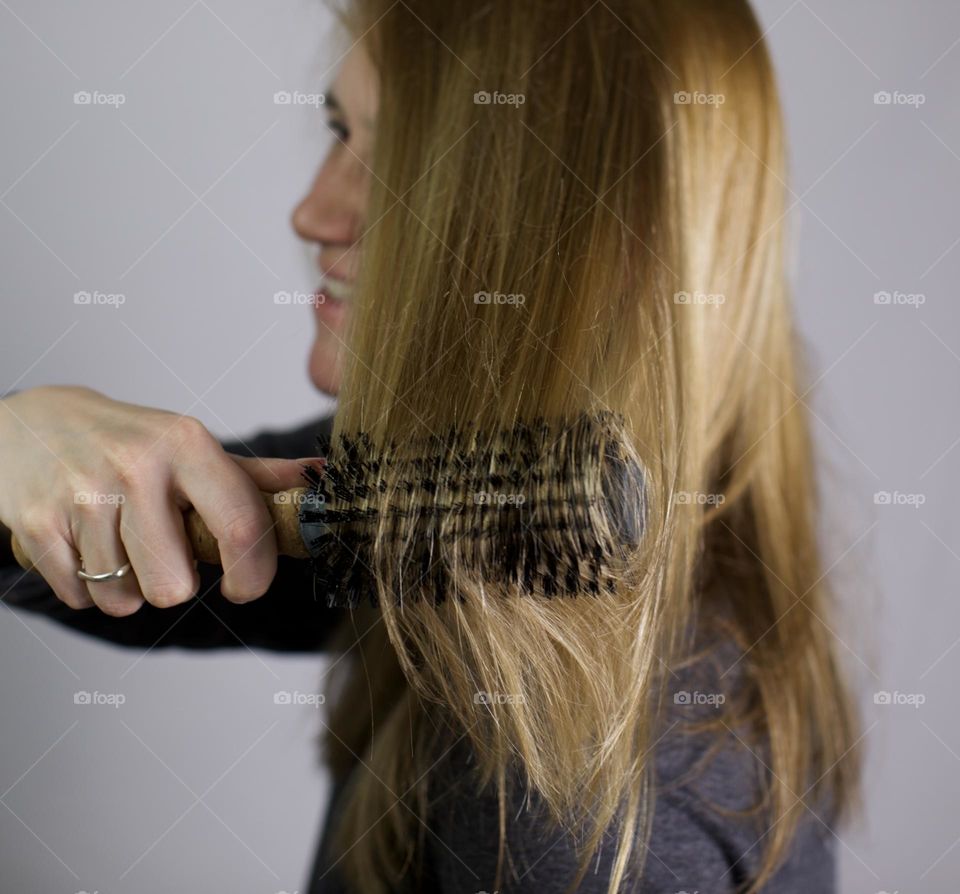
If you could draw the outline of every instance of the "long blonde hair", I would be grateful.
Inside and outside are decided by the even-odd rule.
[[[618,847],[610,892],[639,864],[656,793],[648,752],[656,737],[663,669],[691,655],[691,630],[723,616],[726,633],[739,647],[747,694],[721,711],[718,728],[749,729],[745,743],[766,744],[770,773],[756,808],[768,811],[770,827],[756,891],[784,858],[803,809],[798,792],[830,804],[838,816],[852,800],[857,774],[855,719],[822,618],[830,613],[830,595],[816,541],[818,510],[806,409],[796,398],[804,380],[783,267],[785,139],[774,75],[758,23],[746,0],[557,0],[490,2],[354,0],[341,12],[352,34],[365,40],[380,76],[380,100],[367,223],[335,434],[367,433],[375,443],[412,443],[452,427],[476,439],[521,420],[563,418],[599,409],[620,413],[648,475],[649,520],[633,577],[608,595],[560,599],[524,594],[454,566],[446,569],[456,596],[439,605],[395,592],[409,537],[383,539],[371,558],[381,605],[356,609],[345,622],[326,755],[337,777],[352,779],[335,821],[334,859],[355,891],[379,894],[416,872],[421,822],[427,820],[429,772],[455,736],[465,736],[477,757],[477,786],[496,785],[503,805],[513,767],[565,828],[585,830],[581,877],[603,833],[616,821]],[[478,703],[477,692],[522,693],[524,698]]]

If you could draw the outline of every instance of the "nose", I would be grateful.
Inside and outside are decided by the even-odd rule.
[[[356,171],[352,171],[338,159],[330,157],[320,167],[308,192],[292,211],[291,224],[295,231],[303,240],[318,244],[323,254],[326,248],[334,249],[333,255],[342,256],[359,240],[365,199],[364,186]],[[329,269],[332,264],[326,263],[324,268]]]

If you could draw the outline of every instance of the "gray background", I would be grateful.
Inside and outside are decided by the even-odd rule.
[[[222,438],[298,423],[329,407],[306,379],[305,360],[314,327],[307,308],[274,305],[274,292],[311,289],[316,279],[286,221],[327,146],[319,115],[272,102],[275,90],[323,91],[338,60],[327,15],[315,3],[215,2],[145,4],[0,1],[0,88],[4,126],[0,155],[0,248],[4,313],[0,389],[80,382],[122,400],[191,413]],[[807,343],[817,384],[801,397],[812,410],[828,506],[823,543],[844,604],[831,629],[862,691],[869,758],[863,819],[838,838],[843,892],[955,892],[960,875],[960,728],[954,695],[960,667],[960,525],[954,508],[960,464],[960,328],[955,293],[960,255],[957,185],[960,180],[960,6],[928,0],[763,0],[758,4],[778,66],[792,143],[794,277],[800,328]],[[271,892],[303,890],[327,787],[310,742],[321,720],[313,709],[273,705],[275,690],[315,690],[323,662],[241,649],[232,654],[140,654],[86,640],[43,620],[0,608],[0,876],[4,890],[151,894],[173,888]],[[121,709],[73,705],[76,690],[124,693]],[[123,107],[74,105],[72,94],[82,90],[125,94]],[[75,291],[124,294],[122,307],[74,305]],[[876,105],[877,91],[924,94],[924,105]],[[877,292],[923,295],[923,304],[876,304]],[[910,495],[923,505],[876,503],[880,491]],[[888,704],[874,704],[880,692],[900,693]]]

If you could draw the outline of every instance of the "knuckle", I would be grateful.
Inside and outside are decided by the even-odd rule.
[[[58,598],[62,602],[72,609],[79,610],[92,606],[92,600],[87,595],[82,592],[73,590],[65,591],[62,588],[53,590]]]
[[[47,543],[59,534],[54,513],[38,508],[29,508],[21,513],[16,524],[16,529],[24,541],[35,543]]]
[[[208,442],[212,437],[206,427],[200,420],[195,417],[187,415],[175,416],[174,426],[174,430],[181,442],[190,443]]]
[[[272,574],[264,567],[262,562],[258,566],[250,570],[245,569],[241,571],[235,567],[228,571],[221,581],[221,595],[229,601],[237,603],[249,602],[261,597],[268,591],[272,581]]]
[[[124,439],[114,444],[109,448],[110,464],[110,473],[121,489],[126,493],[148,492],[152,484],[163,477],[166,458],[164,451],[158,447],[159,438],[138,438]]]
[[[141,604],[139,600],[113,598],[95,599],[95,602],[102,612],[110,616],[119,618],[126,617],[136,612],[139,608]]]
[[[235,550],[245,552],[253,548],[264,537],[265,527],[259,514],[252,509],[245,509],[235,513],[224,522],[221,539]]]
[[[140,424],[123,437],[113,439],[106,449],[114,475],[125,485],[134,489],[147,485],[163,474],[166,465],[179,448],[185,445],[198,449],[204,444],[215,440],[200,420],[193,417],[163,413],[146,420],[140,420]]]
[[[142,451],[135,454],[129,447],[125,449],[121,448],[121,454],[115,456],[115,475],[123,491],[130,493],[143,491],[151,478],[156,474],[152,467],[142,461],[144,455]]]
[[[140,588],[145,600],[156,607],[161,608],[168,608],[186,602],[193,596],[194,591],[193,582],[169,577],[151,579],[140,579]]]
[[[236,603],[244,603],[252,601],[264,595],[269,587],[269,583],[263,582],[245,575],[241,581],[225,580],[221,583],[221,595],[229,601]]]
[[[111,437],[104,445],[104,454],[108,460],[109,467],[115,476],[124,481],[126,476],[137,479],[151,463],[147,462],[154,454],[157,438],[152,432],[138,428],[124,431],[121,435]]]

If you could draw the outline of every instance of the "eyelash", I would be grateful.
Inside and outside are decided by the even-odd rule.
[[[345,125],[337,121],[328,121],[327,124],[328,128],[340,142],[346,142],[349,138],[349,132]]]

